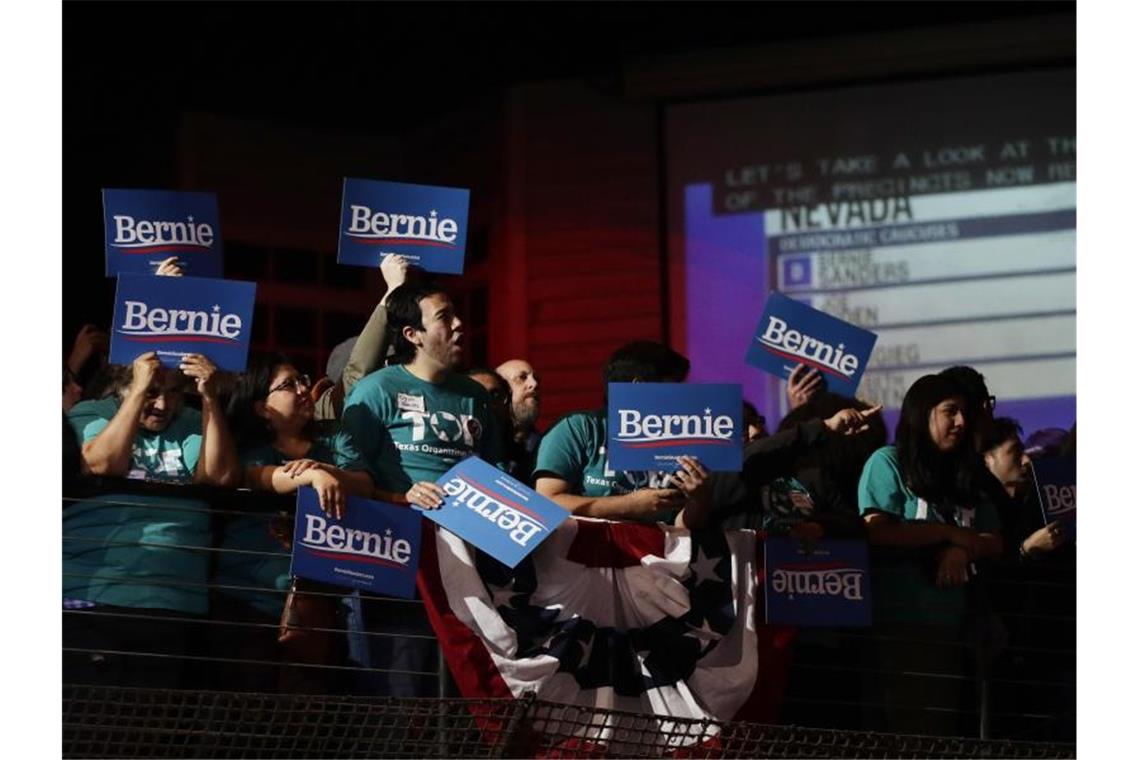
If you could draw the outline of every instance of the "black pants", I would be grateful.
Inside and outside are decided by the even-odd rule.
[[[194,622],[195,616],[168,610],[100,605],[90,610],[64,610],[63,615],[63,681],[68,684],[165,688],[196,688],[202,685],[198,675],[202,670],[183,657],[199,653],[204,635],[204,626]]]

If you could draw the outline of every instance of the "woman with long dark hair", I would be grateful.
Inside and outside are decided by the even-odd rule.
[[[317,492],[323,510],[337,518],[343,515],[345,494],[368,497],[372,492],[372,480],[348,434],[337,422],[314,420],[310,378],[301,374],[282,354],[264,353],[251,356],[245,373],[240,377],[228,407],[232,427],[245,470],[246,487],[285,494],[295,492],[299,486],[312,486]]]
[[[884,675],[887,730],[905,733],[957,733],[963,669],[963,629],[967,607],[966,589],[976,570],[975,562],[1002,554],[998,511],[981,486],[980,464],[973,448],[973,426],[964,391],[950,378],[928,374],[915,382],[904,397],[894,445],[881,448],[868,459],[859,482],[858,499],[871,544],[876,547],[873,581],[876,663]]]
[[[242,465],[245,487],[287,495],[306,485],[315,489],[322,509],[333,518],[344,516],[347,495],[370,497],[374,484],[347,432],[335,421],[315,421],[310,381],[283,354],[252,354],[227,408]],[[263,623],[280,622],[286,598],[283,592],[291,587],[289,554],[293,522],[286,515],[234,515],[224,524],[214,583],[221,587],[214,603],[227,617]],[[241,674],[242,679],[264,687],[275,687],[276,675],[261,669],[260,675]],[[244,644],[264,646],[268,643],[248,636],[241,638]],[[265,651],[252,659],[266,659]],[[240,587],[264,589],[250,592]],[[320,644],[327,649],[331,644],[326,641]]]

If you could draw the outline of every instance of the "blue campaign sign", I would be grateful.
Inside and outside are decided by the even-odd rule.
[[[1066,532],[1070,540],[1075,540],[1077,507],[1076,500],[1076,458],[1071,457],[1056,457],[1039,460],[1032,463],[1032,468],[1044,519],[1046,524],[1059,520],[1064,523]]]
[[[754,337],[746,355],[746,362],[785,380],[798,363],[819,370],[826,380],[829,391],[844,395],[854,396],[877,339],[877,335],[774,291],[769,296]]]
[[[105,273],[109,278],[121,273],[153,274],[163,260],[176,255],[185,275],[210,278],[223,276],[222,253],[223,248],[217,199],[215,193],[154,190],[103,189],[105,235]]]
[[[469,457],[452,468],[436,481],[446,493],[443,506],[435,510],[422,510],[422,514],[506,565],[513,568],[551,534],[570,515],[565,510],[495,467],[476,457]]]
[[[416,511],[389,503],[348,496],[344,519],[337,520],[321,511],[315,489],[308,487],[298,488],[291,571],[293,575],[347,587],[363,589],[383,595],[414,598],[421,537],[421,516]]]
[[[684,455],[695,457],[710,471],[740,471],[742,464],[742,393],[740,384],[625,383],[610,383],[608,387],[607,454],[610,467],[621,470],[673,470],[678,457]]]
[[[771,624],[832,627],[851,626],[869,626],[871,622],[870,583],[867,546],[864,542],[849,540],[820,540],[808,549],[797,538],[769,537],[765,541],[765,582],[766,621]]]
[[[248,282],[186,277],[157,277],[148,275],[122,274],[118,277],[111,334],[110,363],[130,365],[139,354],[155,350],[163,366],[177,367],[182,357],[192,353],[204,354],[223,370],[239,372],[245,369],[250,342],[256,285]]]
[[[454,274],[462,274],[467,230],[469,195],[468,189],[346,178],[344,182],[338,253],[338,263],[376,267],[386,253],[398,254],[427,271]]]

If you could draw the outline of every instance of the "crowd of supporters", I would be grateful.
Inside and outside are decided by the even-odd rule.
[[[667,472],[614,472],[606,458],[606,410],[575,411],[539,432],[540,377],[521,357],[492,368],[462,368],[462,326],[447,293],[391,255],[380,266],[388,288],[359,336],[333,350],[327,376],[314,383],[281,354],[253,354],[239,377],[220,372],[206,356],[189,355],[176,370],[164,368],[152,351],[127,366],[106,366],[107,336],[90,325],[81,330],[64,365],[64,497],[76,495],[86,475],[286,494],[311,486],[327,514],[340,517],[350,495],[434,508],[443,504],[437,478],[466,456],[478,455],[522,480],[576,516],[673,524],[695,530],[749,528],[811,541],[836,537],[865,539],[872,548],[874,635],[851,664],[884,677],[818,685],[834,692],[848,690],[864,709],[845,725],[912,733],[964,733],[959,708],[976,697],[958,676],[980,668],[1028,681],[1069,667],[1067,659],[1043,666],[1015,653],[1058,645],[1034,619],[1052,600],[1034,598],[1033,578],[1075,572],[1075,544],[1059,522],[1045,524],[1029,472],[1030,458],[1075,455],[1075,429],[1036,431],[1025,443],[1017,420],[995,416],[996,402],[978,371],[959,366],[919,378],[905,394],[892,446],[878,406],[829,393],[820,372],[798,366],[786,385],[789,412],[770,433],[767,420],[745,403],[744,467],[738,473],[710,473],[694,458]],[[239,499],[223,510],[191,488],[186,497],[104,491],[64,501],[64,609],[86,613],[64,615],[65,682],[430,696],[435,685],[411,674],[436,671],[438,657],[422,607],[290,577],[291,520],[286,511],[243,509]],[[690,370],[688,359],[660,343],[635,340],[616,351],[605,364],[602,382],[684,382]],[[206,674],[193,657],[230,659],[235,665]],[[993,695],[999,704],[1020,705],[1026,694],[1015,689]],[[267,668],[267,660],[343,668]],[[923,681],[905,677],[908,670],[949,675]],[[1048,707],[1064,713],[1073,695],[1061,695]],[[209,619],[256,625],[192,625]],[[146,659],[115,653],[152,652]],[[1005,577],[1031,584],[988,582]]]

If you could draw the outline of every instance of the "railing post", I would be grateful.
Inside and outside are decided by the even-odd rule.
[[[987,740],[991,738],[990,733],[990,679],[988,673],[980,674],[978,685],[979,733],[979,739]]]
[[[491,756],[496,758],[517,756],[521,753],[512,750],[513,746],[520,731],[526,724],[525,719],[529,714],[537,695],[534,690],[528,690],[519,698],[514,701],[513,709],[510,717]]]
[[[437,697],[440,701],[438,708],[437,723],[439,757],[450,757],[451,753],[448,744],[448,721],[447,706],[444,701],[448,696],[448,685],[450,676],[442,648],[437,642]]]

